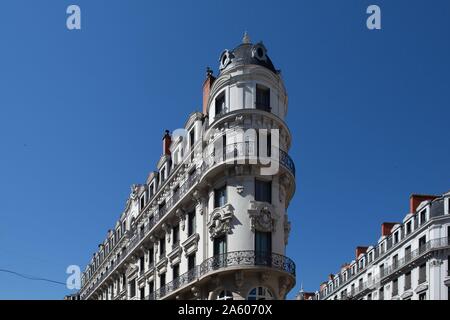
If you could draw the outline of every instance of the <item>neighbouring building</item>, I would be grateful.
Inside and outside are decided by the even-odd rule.
[[[291,143],[291,134],[285,122],[288,105],[288,98],[280,72],[276,70],[263,43],[252,43],[246,34],[241,44],[232,50],[225,50],[220,57],[220,72],[216,77],[208,67],[203,87],[203,111],[191,113],[182,129],[166,132],[163,138],[163,151],[155,172],[151,172],[144,184],[133,185],[123,213],[93,255],[82,276],[81,299],[113,300],[118,299],[247,299],[284,299],[296,282],[294,262],[284,255],[291,228],[287,208],[295,192],[295,166],[288,154]]]
[[[383,223],[381,227],[381,236],[375,246],[360,246],[356,248],[355,260],[342,266],[338,273],[329,275],[328,280],[322,283],[314,299],[327,300],[344,300],[348,299],[363,300],[448,300],[450,296],[450,275],[449,271],[450,249],[450,192],[440,196],[434,195],[411,195],[410,200],[410,213],[406,215],[402,222],[394,223]]]

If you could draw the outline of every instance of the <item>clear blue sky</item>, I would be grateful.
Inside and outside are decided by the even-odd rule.
[[[219,55],[223,49],[236,47],[246,29],[254,41],[263,40],[276,67],[282,70],[289,96],[288,122],[293,136],[292,156],[297,166],[297,191],[289,209],[292,228],[287,254],[297,262],[297,286],[291,293],[291,298],[298,290],[302,281],[306,290],[315,290],[330,272],[335,272],[343,262],[352,260],[355,246],[376,243],[382,221],[400,221],[408,210],[408,198],[411,193],[442,193],[450,190],[450,62],[450,2],[446,0],[422,1],[309,0],[305,1],[172,1],[2,0],[0,9],[0,267],[65,282],[65,268],[71,264],[85,265],[123,209],[132,183],[143,183],[149,171],[153,170],[160,155],[162,130],[182,127],[190,111],[201,109],[201,86],[207,65],[217,71]],[[26,280],[0,272],[0,298],[59,299],[69,292],[63,286]],[[376,3],[382,8],[382,31],[370,31],[365,28],[366,7]],[[82,10],[82,31],[68,31],[65,25],[67,5],[79,4]]]

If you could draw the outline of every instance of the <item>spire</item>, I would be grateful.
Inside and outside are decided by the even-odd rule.
[[[247,44],[251,43],[251,41],[249,36],[246,30],[244,33],[244,35],[242,41],[243,44]]]

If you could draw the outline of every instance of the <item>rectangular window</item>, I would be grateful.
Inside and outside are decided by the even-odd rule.
[[[225,114],[225,92],[222,92],[215,100],[215,115],[216,117],[222,115],[224,112]]]
[[[379,268],[380,272],[380,277],[383,278],[385,274],[385,271],[384,264],[381,264]]]
[[[405,275],[405,291],[411,289],[411,272],[407,272]]]
[[[161,238],[159,242],[160,242],[160,259],[164,258],[165,254],[165,236],[162,238]]]
[[[160,276],[160,287],[161,287],[165,286],[166,282],[166,274],[164,273],[163,272]]]
[[[140,259],[140,274],[143,274],[145,270],[145,261],[144,256],[141,256]]]
[[[384,300],[384,287],[381,287],[379,291],[379,300]]]
[[[154,291],[154,281],[150,281],[149,284],[149,293],[153,293]]]
[[[405,248],[405,262],[409,262],[411,259],[411,246],[409,246]]]
[[[162,168],[160,172],[160,185],[162,185],[162,184],[165,180],[166,175],[166,171],[165,168]]]
[[[154,250],[155,249],[151,248],[149,250],[149,267],[152,267],[154,263]]]
[[[419,266],[419,284],[426,282],[427,278],[426,273],[426,263],[425,263]]]
[[[392,296],[397,296],[398,294],[398,279],[394,279],[396,280],[393,280],[392,287]]]
[[[397,254],[393,256],[393,263],[392,261],[393,268],[395,271],[398,267],[398,256]]]
[[[177,264],[173,266],[173,278],[174,280],[178,278],[179,276],[179,264]]]
[[[227,253],[227,240],[225,235],[222,236],[214,239],[214,256],[221,255],[223,255]]]
[[[394,244],[397,244],[399,241],[399,234],[400,233],[396,232],[394,234]]]
[[[195,211],[193,211],[188,214],[188,236],[194,235],[196,227],[195,215]]]
[[[419,296],[419,300],[426,300],[426,292],[422,292],[424,293],[420,293]]]
[[[256,231],[255,234],[255,252],[257,256],[259,256],[263,259],[267,258],[265,257],[270,257],[272,252],[272,236],[271,232],[266,232]]]
[[[424,236],[419,239],[419,252],[421,253],[425,251],[426,249],[426,236]]]
[[[190,145],[191,151],[193,147],[195,142],[195,133],[194,129],[192,129],[189,134],[189,138]]]
[[[189,271],[194,269],[196,264],[196,257],[195,253],[188,256],[188,269]]]
[[[130,287],[130,297],[135,297],[136,295],[136,282],[134,279],[132,282],[131,280]]]
[[[154,183],[153,181],[150,185],[149,190],[149,199],[151,199],[154,195]]]
[[[425,223],[426,221],[426,208],[424,211],[423,209],[420,213],[420,221],[421,225]]]
[[[145,195],[143,195],[142,197],[141,195],[140,202],[140,210],[143,210],[145,206]]]
[[[264,181],[256,179],[255,182],[255,201],[258,201],[272,203],[272,182],[270,181]]]
[[[257,84],[259,85],[256,85],[256,109],[262,110],[270,112],[270,89],[261,85]]]
[[[174,248],[178,246],[179,244],[179,226],[178,224],[174,226],[172,230],[173,236],[173,246]]]
[[[140,299],[143,300],[145,299],[145,287],[141,287],[143,288],[140,288]]]
[[[216,208],[220,207],[225,206],[225,205],[227,201],[226,185],[222,187],[214,190],[214,207]]]
[[[408,221],[406,225],[406,235],[408,235],[412,232],[411,225],[411,221]]]

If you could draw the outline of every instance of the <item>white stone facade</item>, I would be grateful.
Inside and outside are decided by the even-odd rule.
[[[280,74],[273,67],[262,43],[250,44],[246,36],[244,43],[232,51],[225,51],[221,58],[221,71],[216,79],[209,70],[205,82],[204,111],[191,113],[184,128],[164,137],[163,155],[157,165],[157,171],[151,173],[145,184],[133,186],[125,210],[83,273],[80,299],[284,299],[295,284],[295,264],[284,255],[291,227],[286,209],[295,191],[295,167],[287,153],[291,143],[291,135],[284,120],[287,113],[287,95]],[[262,153],[264,143],[270,145],[270,153]],[[264,169],[273,166],[276,170],[269,175]]]
[[[316,299],[325,300],[353,299],[360,300],[448,300],[450,296],[450,275],[449,271],[450,247],[450,192],[440,196],[429,196],[415,195],[411,196],[410,213],[404,218],[402,223],[385,223],[382,227],[382,235],[376,246],[357,248],[357,258],[349,264],[344,265],[338,273],[329,276],[329,280],[323,283],[316,295]]]

